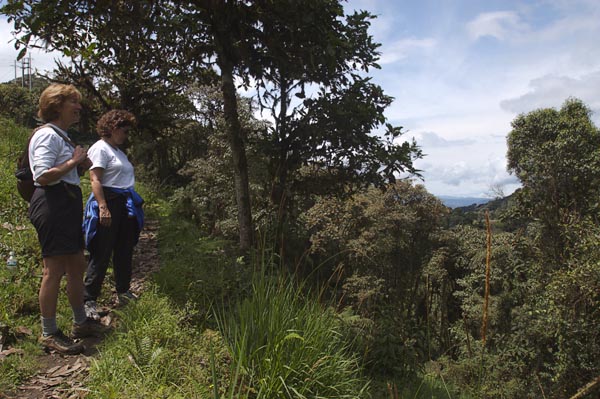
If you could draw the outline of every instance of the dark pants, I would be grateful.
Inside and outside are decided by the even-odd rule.
[[[114,277],[117,293],[123,293],[130,289],[132,270],[132,259],[137,227],[137,221],[135,217],[129,218],[127,212],[125,196],[118,195],[112,198],[107,197],[107,205],[110,212],[112,221],[110,227],[104,227],[98,224],[97,231],[88,248],[90,255],[85,280],[85,290],[84,297],[85,301],[96,300],[100,294],[105,275],[112,256]]]

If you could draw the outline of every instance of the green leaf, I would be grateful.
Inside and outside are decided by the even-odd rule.
[[[288,334],[284,337],[284,341],[290,340],[293,339],[297,339],[301,341],[304,341],[304,338],[297,333],[293,332]]]
[[[21,50],[18,55],[17,58],[17,60],[19,60],[23,59],[27,52],[27,48],[26,47],[22,49]]]

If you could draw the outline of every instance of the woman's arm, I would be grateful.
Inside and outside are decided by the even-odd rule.
[[[39,184],[43,186],[55,181],[59,180],[62,176],[66,174],[87,158],[87,152],[82,146],[77,146],[73,153],[72,158],[63,163],[59,165],[54,166],[50,168],[41,174],[36,180]]]
[[[104,168],[94,168],[90,170],[91,188],[99,207],[99,216],[100,224],[106,227],[110,226],[111,222],[111,214],[108,209],[102,185],[102,180],[104,172]]]

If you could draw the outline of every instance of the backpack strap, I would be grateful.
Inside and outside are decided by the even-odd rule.
[[[31,141],[36,132],[42,128],[46,126],[47,125],[43,125],[35,128],[31,133],[28,139],[27,144],[24,149],[24,150],[21,155],[18,159],[17,162],[17,166],[18,168],[22,168],[26,167],[29,168],[29,159],[28,161],[29,148]],[[26,163],[23,162],[26,160]]]
[[[49,127],[53,129],[67,144],[76,149],[76,143],[58,129],[52,125],[48,123],[37,127],[34,129],[29,137],[27,144],[23,152],[17,161],[17,167],[20,168],[26,167],[29,168],[29,158],[28,160],[29,152],[29,147],[32,139],[36,132],[45,127]]]
[[[42,126],[41,125],[40,130],[41,128],[45,127],[49,127],[53,129],[64,141],[72,147],[74,148],[77,146],[73,140],[72,140],[67,136],[63,133],[57,128],[50,124],[46,124]],[[39,130],[39,129],[36,129],[36,131]]]
[[[26,148],[28,150],[31,140],[36,132],[43,128],[48,127],[52,128],[64,141],[72,147],[74,148],[78,145],[75,142],[59,130],[59,129],[48,123],[47,124],[41,125],[34,129],[29,138],[28,143]]]

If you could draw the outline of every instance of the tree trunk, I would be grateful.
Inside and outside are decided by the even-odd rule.
[[[232,155],[236,201],[238,209],[239,246],[242,253],[246,253],[252,247],[253,233],[247,160],[237,105],[237,99],[233,73],[238,57],[235,44],[237,39],[232,36],[232,32],[239,26],[238,4],[234,1],[230,2],[219,0],[195,0],[199,10],[208,11],[207,18],[214,41],[216,57],[216,61],[221,73],[221,89],[223,97],[224,113],[227,135]]]
[[[288,198],[286,198],[286,189],[288,170],[288,164],[287,159],[289,146],[288,141],[287,113],[289,100],[287,94],[288,83],[287,79],[283,77],[283,73],[281,73],[280,94],[280,107],[279,116],[275,118],[276,120],[274,144],[278,150],[277,165],[274,174],[272,191],[271,192],[271,201],[277,211],[277,227],[276,231],[277,237],[277,247],[276,249],[279,253],[280,259],[285,259],[285,235],[284,226],[287,216]]]
[[[236,198],[238,208],[239,242],[241,252],[246,252],[252,246],[252,222],[247,161],[238,115],[236,92],[233,79],[232,66],[226,60],[220,60],[219,65],[221,72],[221,85],[224,102],[224,113],[227,129],[227,134],[232,153]]]

